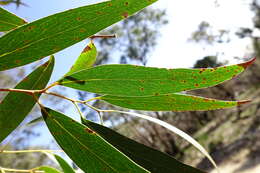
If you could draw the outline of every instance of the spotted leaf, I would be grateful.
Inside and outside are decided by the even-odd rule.
[[[102,65],[80,71],[65,77],[59,81],[60,85],[69,87],[85,91],[101,94],[106,94],[124,96],[156,96],[183,91],[209,87],[214,86],[232,78],[244,71],[247,66],[253,62],[253,60],[241,64],[226,66],[215,68],[189,69],[176,69],[156,68],[139,66],[129,65]]]
[[[131,15],[158,0],[130,0],[126,1],[116,0],[108,1],[100,3],[77,8],[49,16],[20,27],[6,34],[0,38],[0,45],[5,45],[0,47],[0,71],[24,65],[43,58],[66,48],[91,36],[111,25]]]

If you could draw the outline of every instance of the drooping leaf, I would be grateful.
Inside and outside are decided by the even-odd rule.
[[[30,112],[37,101],[30,95],[24,93],[12,92],[11,91],[0,103],[0,142],[6,138],[24,119]],[[54,57],[53,57],[47,62],[39,67],[26,77],[14,88],[19,89],[35,90],[44,89],[48,82],[52,73],[53,68],[54,64]],[[41,95],[37,94],[36,96],[38,97]]]
[[[107,142],[95,132],[83,125],[60,113],[47,108],[42,110],[43,116],[48,127],[57,142],[70,158],[84,171],[88,173],[94,173],[107,172],[116,173],[123,172],[146,173],[148,172],[137,165],[131,160]]]
[[[114,0],[86,6],[70,10],[53,15],[44,18],[28,24],[10,32],[0,38],[0,45],[5,45],[4,47],[0,47],[0,71],[24,65],[35,61],[57,52],[93,35],[103,29],[131,15],[158,0],[129,0],[127,1]]]
[[[19,26],[26,24],[26,21],[25,21],[19,17],[15,15],[0,7],[0,32],[4,32],[9,31],[13,29],[18,27]],[[0,45],[4,45],[6,44],[2,44]]]
[[[97,55],[97,51],[95,46],[94,43],[91,42],[91,43],[87,45],[87,46],[80,55],[74,64],[71,68],[70,70],[66,75],[66,76],[79,71],[86,69],[90,67],[95,63]]]
[[[191,69],[174,69],[156,68],[139,66],[129,65],[104,65],[98,66],[77,72],[65,77],[59,81],[61,85],[77,89],[100,94],[105,94],[125,96],[155,96],[183,91],[208,87],[216,85],[232,78],[245,70],[246,67],[254,61],[252,60],[247,62],[240,64],[215,68]]]
[[[197,169],[190,166],[184,164],[178,161],[172,157],[168,155],[156,150],[134,141],[108,128],[92,122],[85,119],[82,119],[83,124],[84,124],[92,130],[94,131],[107,141],[118,149],[138,164],[146,169],[152,173],[205,173],[202,171]]]
[[[34,171],[39,170],[40,171],[44,171],[44,173],[62,173],[60,171],[54,168],[47,166],[43,166],[33,169]],[[64,173],[66,173],[65,171]]]
[[[143,96],[135,97],[117,96],[107,95],[100,97],[99,98],[109,103],[125,108],[137,110],[154,111],[204,111],[211,110],[228,108],[240,105],[241,104],[248,102],[246,101],[228,101],[212,99],[184,94],[177,93],[175,94],[171,94],[156,96]]]
[[[75,172],[72,168],[64,159],[59,156],[55,154],[54,155],[55,159],[57,160],[64,173],[75,173]]]

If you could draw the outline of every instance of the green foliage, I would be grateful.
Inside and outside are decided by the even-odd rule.
[[[0,7],[0,32],[10,31],[11,30],[26,23],[24,20],[11,13]]]
[[[93,131],[83,125],[76,122],[72,119],[60,113],[47,108],[43,108],[42,113],[44,117],[46,123],[50,131],[58,143],[61,147],[74,162],[84,171],[90,173],[97,173],[102,171],[109,172],[137,172],[135,173],[144,172],[148,172],[143,169],[135,164],[129,159],[110,144],[108,143]]]
[[[0,104],[0,141],[4,140],[22,121],[29,113],[35,104],[40,105],[43,118],[52,135],[60,146],[73,161],[84,171],[90,173],[110,172],[120,173],[131,172],[160,173],[175,172],[202,173],[202,171],[181,163],[169,156],[131,140],[105,127],[83,119],[83,124],[77,122],[63,114],[45,107],[39,102],[39,98],[42,93],[66,99],[74,104],[82,117],[81,113],[77,104],[80,103],[98,112],[111,112],[124,113],[154,122],[177,133],[196,147],[216,166],[212,159],[201,145],[185,133],[169,124],[151,117],[136,113],[111,110],[101,110],[89,104],[89,101],[100,99],[122,107],[136,110],[163,111],[179,111],[210,110],[237,106],[248,101],[224,101],[205,98],[179,93],[184,91],[211,87],[231,79],[244,71],[246,67],[252,63],[254,59],[241,64],[212,68],[190,69],[165,69],[128,65],[106,65],[91,67],[96,61],[97,51],[92,41],[81,54],[72,68],[62,79],[46,87],[51,75],[54,64],[54,57],[34,71],[24,79],[13,89],[0,89],[0,91],[10,92]],[[36,61],[66,48],[86,38],[90,37],[105,28],[137,12],[157,0],[130,0],[126,1],[112,0],[67,11],[49,16],[31,23],[26,24],[18,17],[2,9],[0,19],[5,22],[0,23],[0,27],[5,28],[1,30],[13,30],[0,37],[0,45],[5,45],[0,48],[0,70],[5,70],[24,65]],[[61,85],[98,94],[107,94],[85,101],[75,100],[47,90],[57,85]],[[61,157],[54,155],[64,172],[75,172]],[[33,169],[51,173],[60,172],[53,168],[45,166]],[[13,27],[2,24],[11,23]],[[24,24],[23,26],[15,27]]]
[[[132,96],[149,96],[173,93],[189,90],[203,88],[213,86],[230,79],[240,73],[244,71],[245,67],[242,65],[234,65],[209,69],[170,69],[146,67],[130,65],[101,65],[74,73],[71,75],[65,77],[59,81],[59,84],[64,86],[100,94],[104,94]]]
[[[5,45],[5,47],[0,49],[0,71],[9,69],[27,64],[43,58],[59,51],[93,35],[103,29],[131,15],[156,1],[157,0],[144,0],[140,1],[132,0],[125,1],[113,0],[74,9],[43,18],[18,28],[0,38],[0,45]]]
[[[84,119],[82,119],[83,124],[85,125],[102,137],[107,141],[118,149],[134,161],[146,169],[151,172],[162,173],[172,173],[174,169],[179,171],[178,172],[200,173],[203,173],[203,171],[198,170],[191,167],[183,164],[172,157],[168,155],[151,148],[144,145],[136,142],[128,138],[123,136],[108,128],[92,122]]]
[[[57,155],[54,155],[55,158],[58,162],[64,173],[75,173],[75,172],[67,162],[61,157]]]
[[[227,108],[237,106],[242,102],[230,101],[225,101],[200,97],[192,96],[193,95],[179,94],[165,94],[167,95],[155,96],[132,97],[117,96],[107,95],[100,97],[100,99],[104,100],[114,105],[120,106],[124,108],[132,109],[136,110],[157,111],[189,111],[187,110],[200,111],[211,110]]]
[[[0,142],[6,138],[24,119],[30,112],[34,106],[36,102],[36,99],[26,93],[18,92],[11,92],[1,101],[0,108]],[[15,88],[18,89],[37,90],[44,89],[46,86],[51,76],[54,64],[54,57],[52,57],[49,61],[44,64],[36,69],[36,70],[23,79]],[[34,96],[39,98],[41,94],[37,94]]]

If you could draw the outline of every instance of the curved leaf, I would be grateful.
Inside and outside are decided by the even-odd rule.
[[[117,0],[113,0],[73,9],[49,16],[23,26],[6,34],[0,38],[0,45],[5,45],[4,47],[0,47],[0,71],[24,65],[35,61],[57,52],[93,35],[103,29],[127,17],[158,0],[131,0],[125,1]]]
[[[4,9],[0,7],[0,32],[4,32],[9,31],[20,26],[27,23],[26,22],[26,21],[11,13]],[[5,45],[4,43],[3,45]]]
[[[0,102],[0,142],[6,138],[24,119],[30,112],[35,104],[36,103],[35,99],[31,96],[27,94],[23,93],[11,92]],[[15,88],[18,89],[37,90],[45,88],[51,76],[54,64],[54,59],[53,56],[50,60],[35,70],[21,81]],[[37,95],[38,97],[41,95]]]
[[[221,83],[234,77],[245,70],[246,66],[247,66],[254,61],[252,59],[251,61],[240,64],[215,68],[191,69],[174,69],[156,68],[139,66],[129,65],[104,65],[98,66],[77,72],[65,77],[59,81],[61,85],[77,89],[100,94],[105,94],[127,96],[155,96],[189,90],[209,87]]]
[[[48,127],[57,142],[70,158],[84,171],[88,173],[99,173],[103,172],[116,173],[127,172],[142,173],[146,173],[148,172],[137,165],[131,160],[107,142],[92,130],[81,124],[76,122],[70,118],[60,113],[47,108],[44,108],[42,111],[43,116]]]
[[[129,157],[134,161],[152,173],[173,173],[177,172],[184,173],[205,173],[202,171],[197,169],[190,166],[184,164],[178,161],[172,157],[159,151],[146,146],[128,138],[108,128],[84,119],[82,122],[89,128],[97,133],[103,138],[122,152]]]
[[[55,159],[57,160],[64,173],[75,173],[75,172],[72,168],[64,159],[59,156],[55,154],[54,155]]]
[[[71,68],[70,71],[65,75],[67,76],[72,74],[73,73],[86,69],[90,67],[95,63],[97,55],[97,50],[94,44],[94,43],[91,42],[91,43],[87,45],[87,46],[80,55],[74,64]]]
[[[117,96],[107,95],[100,97],[99,98],[111,104],[119,106],[125,108],[137,110],[156,111],[204,111],[211,110],[228,108],[240,105],[241,104],[246,102],[248,101],[228,101],[212,99],[201,97],[177,93],[175,94],[170,94],[158,96],[149,96],[135,97]]]
[[[33,169],[33,171],[40,170],[40,171],[44,171],[44,173],[62,173],[60,171],[54,168],[47,166],[43,166]]]

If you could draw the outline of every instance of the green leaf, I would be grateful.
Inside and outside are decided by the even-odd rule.
[[[146,173],[148,172],[137,165],[131,160],[107,142],[92,130],[81,124],[76,122],[70,118],[60,113],[47,108],[44,108],[42,111],[43,116],[48,127],[57,142],[66,153],[84,172],[91,173],[111,172],[112,173],[130,172],[139,173]]]
[[[0,103],[0,142],[6,138],[24,119],[30,112],[35,104],[36,102],[34,98],[30,95],[24,93],[10,92]],[[52,73],[53,68],[54,64],[54,57],[53,57],[47,62],[39,67],[26,77],[14,88],[19,89],[35,90],[44,89],[48,82]],[[38,94],[35,96],[39,97],[40,95]]]
[[[26,24],[26,21],[25,21],[17,16],[0,7],[0,32],[4,32],[9,31],[13,29],[18,27],[19,26]],[[0,45],[4,45],[6,44],[2,44]]]
[[[64,173],[75,173],[75,172],[71,167],[64,159],[59,156],[55,154],[54,155],[55,159],[57,160]]]
[[[183,94],[178,93],[174,94],[170,94],[157,96],[128,97],[124,96],[117,96],[107,95],[100,97],[99,98],[111,104],[119,106],[125,108],[137,110],[156,111],[203,111],[219,109],[228,108],[240,105],[241,104],[246,102],[248,101],[226,101],[213,99]]]
[[[252,60],[242,64],[214,68],[192,69],[174,69],[156,68],[139,66],[129,65],[106,65],[98,66],[77,72],[65,77],[59,81],[61,85],[77,89],[100,94],[105,94],[127,96],[155,96],[189,90],[209,87],[221,83],[234,77],[245,70],[245,68],[254,61]]]
[[[203,171],[197,169],[190,166],[184,164],[178,161],[172,157],[168,155],[156,150],[134,141],[108,128],[92,122],[85,119],[82,119],[83,124],[84,124],[92,130],[94,131],[107,141],[126,155],[138,164],[146,169],[152,173],[203,173]]]
[[[87,45],[87,46],[80,55],[74,64],[71,68],[70,70],[66,75],[66,76],[79,71],[86,69],[90,67],[95,63],[97,55],[97,51],[95,46],[94,43],[91,42],[91,43]]]
[[[73,9],[53,15],[41,19],[23,26],[6,34],[0,38],[0,45],[4,45],[4,47],[0,47],[0,71],[24,65],[40,59],[64,49],[89,37],[115,23],[131,15],[158,0],[131,0],[125,1],[117,0],[113,0]]]
[[[37,170],[44,171],[44,173],[62,173],[60,171],[54,168],[47,166],[43,166],[33,169],[35,172]],[[64,173],[66,173],[65,171]]]
[[[39,117],[38,117],[32,120],[25,125],[31,126],[30,125],[36,124],[40,122],[44,121],[42,116],[41,116]]]

